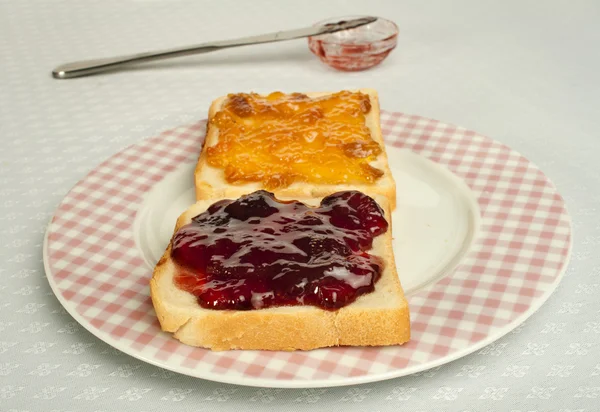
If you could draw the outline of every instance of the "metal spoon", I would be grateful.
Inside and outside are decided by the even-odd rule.
[[[130,55],[68,63],[57,67],[52,72],[53,77],[59,79],[66,79],[95,74],[133,64],[215,51],[227,48],[250,45],[283,41],[330,33],[354,28],[377,21],[377,17],[365,17],[356,19],[323,25],[304,28],[236,39],[212,42],[185,47],[153,52],[148,52]]]

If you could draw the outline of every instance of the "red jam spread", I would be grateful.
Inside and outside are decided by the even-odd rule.
[[[323,199],[319,207],[310,207],[298,201],[278,201],[271,192],[260,190],[235,200],[220,200],[177,231],[173,239],[171,255],[178,267],[175,283],[178,287],[196,296],[201,307],[224,310],[249,310],[279,306],[310,305],[329,310],[335,310],[351,303],[364,294],[372,292],[383,271],[384,263],[381,258],[368,253],[375,237],[387,231],[388,225],[381,207],[370,197],[358,191],[338,192]]]
[[[230,94],[223,106],[209,121],[209,127],[217,127],[219,136],[217,144],[206,149],[208,165],[223,169],[225,180],[231,184],[242,184],[250,182],[260,182],[265,189],[270,190],[286,187],[295,182],[322,184],[372,184],[383,175],[382,171],[370,165],[383,150],[372,137],[366,119],[372,107],[369,95],[358,92],[343,91],[335,94],[312,98],[300,93],[286,94],[278,92],[263,96],[253,93]]]

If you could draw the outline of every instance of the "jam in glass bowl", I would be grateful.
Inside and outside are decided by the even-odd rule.
[[[352,29],[316,36],[309,37],[308,42],[310,50],[326,64],[336,69],[346,71],[358,71],[367,69],[375,66],[382,62],[397,45],[398,27],[393,21],[378,18],[374,22]],[[317,22],[316,25],[324,25],[365,16],[345,16]]]

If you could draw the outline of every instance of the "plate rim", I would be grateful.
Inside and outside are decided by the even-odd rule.
[[[225,384],[265,388],[299,389],[314,388],[339,387],[364,384],[392,379],[410,375],[453,362],[474,352],[500,339],[520,325],[537,312],[556,290],[567,270],[572,256],[574,237],[572,219],[565,200],[552,180],[535,164],[519,152],[488,136],[484,137],[508,149],[526,160],[531,165],[540,171],[559,197],[564,209],[570,236],[566,254],[555,279],[540,296],[533,301],[526,311],[484,338],[461,349],[431,361],[381,373],[369,373],[359,376],[339,377],[312,379],[299,379],[279,380],[271,378],[250,377],[217,373],[204,369],[201,374],[194,373],[193,369],[158,361],[142,355],[138,350],[122,344],[117,340],[90,324],[62,294],[53,276],[48,251],[50,230],[62,203],[82,181],[88,178],[93,172],[119,153],[126,151],[164,133],[164,131],[155,136],[149,136],[118,150],[97,164],[82,177],[74,183],[58,203],[46,227],[43,242],[42,252],[45,274],[53,293],[70,316],[95,337],[125,354],[149,364],[183,375]],[[446,169],[446,167],[431,159],[418,153],[413,153]],[[450,169],[446,170],[470,189],[468,185]],[[176,126],[167,130],[191,126],[205,119],[193,123]],[[454,124],[438,121],[445,125],[454,126]],[[478,231],[476,241],[482,233]],[[417,116],[424,119],[431,120],[427,117]],[[458,126],[454,127],[468,130]]]

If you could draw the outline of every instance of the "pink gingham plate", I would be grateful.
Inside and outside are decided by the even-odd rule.
[[[548,178],[520,154],[495,141],[465,129],[416,116],[383,112],[381,118],[391,166],[398,185],[398,207],[393,215],[396,261],[409,300],[412,322],[412,340],[403,346],[378,348],[334,348],[303,352],[235,351],[217,352],[185,346],[161,331],[150,300],[148,283],[153,265],[170,238],[176,216],[193,201],[192,173],[204,132],[204,122],[171,130],[121,151],[96,168],[70,191],[58,208],[47,230],[44,247],[44,261],[49,284],[64,307],[78,322],[102,340],[120,350],[149,363],[187,375],[234,384],[270,387],[318,387],[347,385],[382,380],[422,371],[465,356],[503,336],[536,311],[556,288],[566,268],[571,248],[571,223],[563,201]]]

